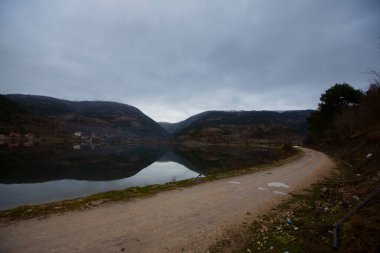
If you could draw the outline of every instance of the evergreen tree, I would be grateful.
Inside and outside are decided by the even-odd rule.
[[[323,134],[324,131],[332,127],[334,122],[335,117],[340,114],[344,110],[351,107],[357,105],[360,101],[363,94],[362,91],[354,88],[350,85],[346,83],[341,84],[336,84],[330,88],[325,91],[321,96],[319,105],[317,110],[313,112],[307,120],[310,126],[310,129],[313,134]]]

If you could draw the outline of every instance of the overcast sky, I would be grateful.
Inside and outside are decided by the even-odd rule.
[[[380,0],[374,0],[160,0],[0,0],[0,94],[16,93],[44,95],[73,100],[105,100],[122,102],[135,106],[157,121],[175,122],[206,110],[278,110],[316,108],[321,93],[335,83],[347,82],[358,88],[366,88],[370,77],[368,71],[380,69]]]

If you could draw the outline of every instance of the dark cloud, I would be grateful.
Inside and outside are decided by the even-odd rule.
[[[151,1],[145,0],[117,0],[99,1],[1,0],[0,5],[0,93],[40,94],[75,100],[112,100],[135,105],[156,120],[177,121],[204,110],[217,109],[251,110],[256,109],[292,109],[315,108],[321,92],[337,82],[347,82],[359,88],[366,88],[369,69],[379,69],[380,3],[376,0],[339,0],[335,1],[289,0],[285,1],[223,0],[198,1],[172,0]]]

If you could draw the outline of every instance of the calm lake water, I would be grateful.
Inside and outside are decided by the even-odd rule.
[[[67,199],[71,199],[96,193],[112,190],[123,189],[131,187],[165,183],[203,176],[221,171],[240,169],[270,162],[286,156],[277,150],[211,146],[193,149],[183,147],[151,146],[126,146],[122,147],[104,146],[95,146],[39,145],[31,147],[0,148],[0,210],[3,210],[26,204],[38,204]]]

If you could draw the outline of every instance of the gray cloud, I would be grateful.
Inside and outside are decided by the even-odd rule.
[[[136,106],[156,120],[177,121],[204,110],[217,109],[253,110],[268,109],[272,110],[315,108],[321,93],[336,82],[347,82],[359,88],[365,88],[368,82],[368,70],[379,69],[380,3],[376,0],[346,0],[328,1],[296,0],[278,1],[238,0],[234,1],[220,0],[201,1],[169,0],[153,1],[145,0],[74,1],[28,0],[1,0],[0,5],[0,93],[17,93],[40,94],[75,100],[109,100],[123,102]]]

